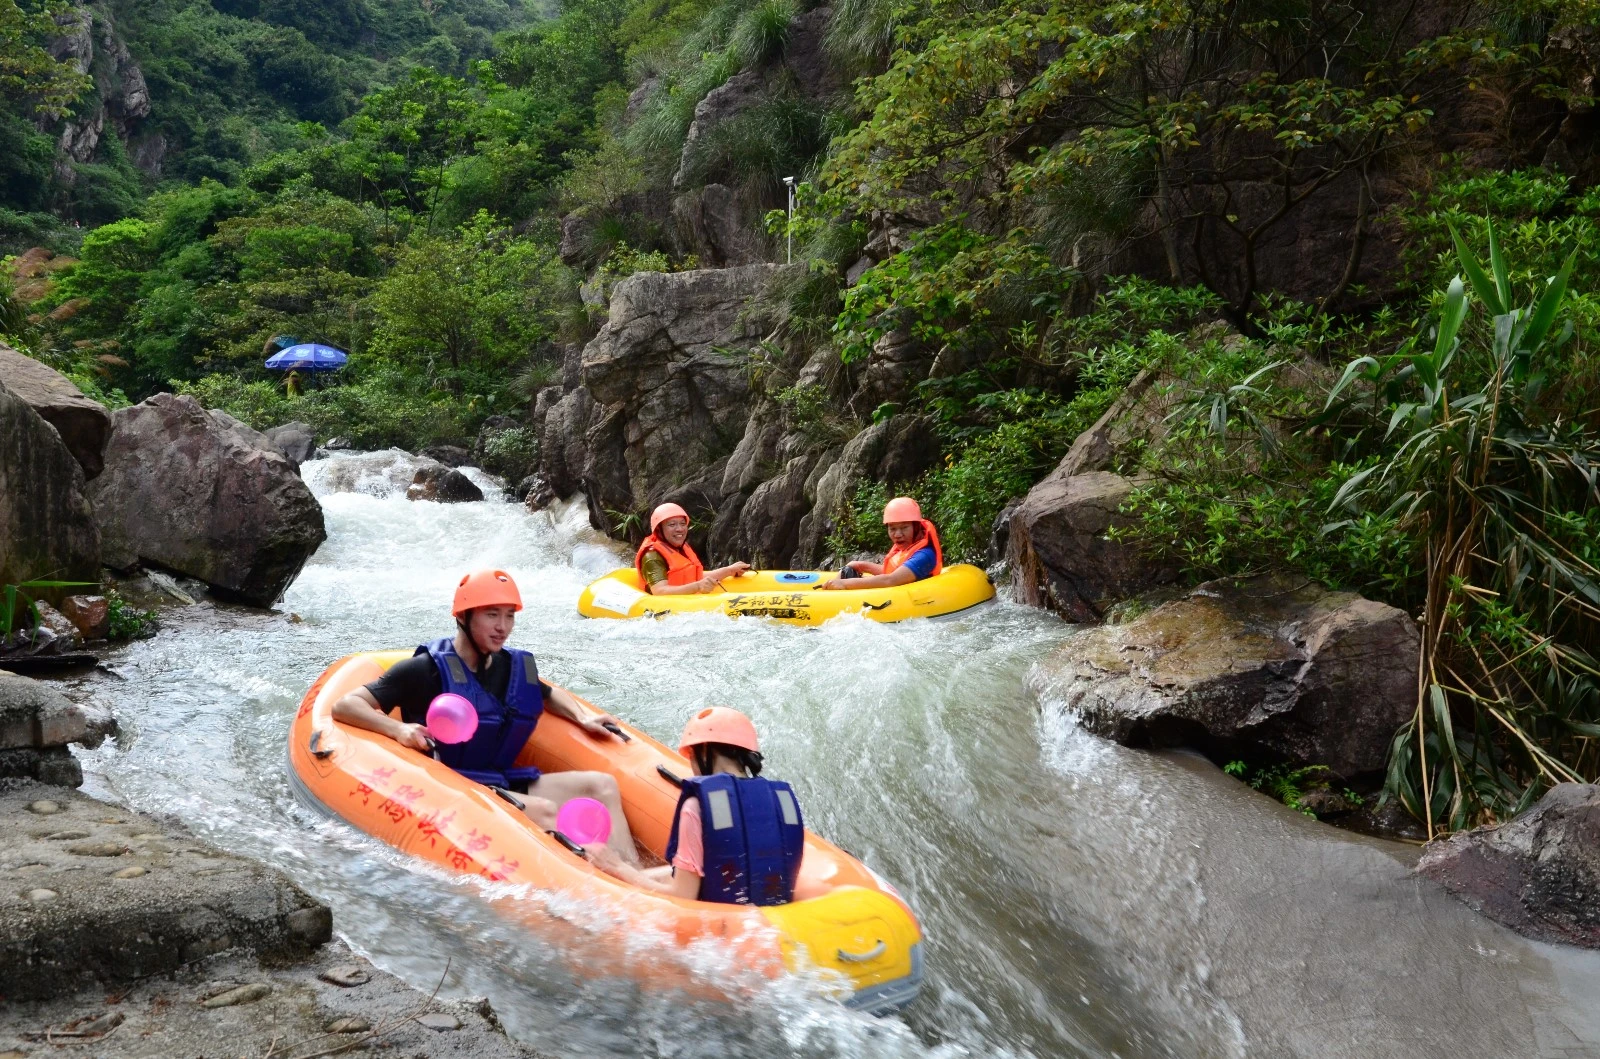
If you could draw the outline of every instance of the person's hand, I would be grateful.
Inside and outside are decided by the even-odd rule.
[[[606,845],[602,843],[591,843],[583,847],[587,858],[596,868],[611,874],[617,874],[621,861],[617,854]]]
[[[696,582],[697,593],[704,594],[718,591],[720,587],[717,580],[707,575]]]
[[[395,740],[405,747],[425,753],[431,753],[435,745],[433,739],[425,726],[421,724],[402,723],[394,735]]]
[[[730,575],[736,577],[743,576],[752,570],[751,565],[745,562],[740,561],[732,564],[727,568]]]
[[[863,574],[867,573],[866,566],[868,565],[867,561],[857,560],[853,561],[849,561],[846,565],[848,569],[851,569]]]
[[[841,578],[835,578],[820,586],[823,590],[834,590],[849,588],[849,582]]]
[[[587,733],[598,738],[614,737],[614,734],[605,727],[606,723],[620,726],[620,721],[608,713],[602,713],[591,717],[583,719],[579,723]]]

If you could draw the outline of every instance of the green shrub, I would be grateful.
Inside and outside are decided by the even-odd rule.
[[[491,434],[483,446],[481,464],[483,469],[514,484],[538,468],[538,436],[532,429],[518,427]]]
[[[153,634],[157,626],[157,613],[153,610],[141,610],[129,603],[113,589],[107,595],[109,623],[108,640],[119,641],[142,638]]]

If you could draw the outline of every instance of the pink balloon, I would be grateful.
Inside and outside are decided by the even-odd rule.
[[[565,802],[559,809],[557,819],[557,830],[580,845],[603,843],[608,839],[612,829],[612,818],[606,806],[597,800],[585,797],[578,797]]]
[[[446,744],[459,744],[471,739],[478,726],[477,711],[469,700],[459,694],[443,693],[433,699],[427,711],[426,726],[429,732],[438,742]]]

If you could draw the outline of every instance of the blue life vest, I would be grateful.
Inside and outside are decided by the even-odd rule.
[[[459,694],[470,701],[478,713],[478,726],[472,738],[465,743],[436,746],[436,758],[469,779],[489,785],[506,787],[539,779],[540,770],[532,767],[517,767],[513,764],[536,727],[543,710],[543,695],[533,654],[514,648],[502,648],[510,659],[511,671],[504,703],[486,691],[454,648],[453,638],[443,638],[418,647],[415,654],[428,654],[437,665],[444,692]]]
[[[677,852],[681,811],[689,797],[698,799],[702,824],[704,872],[698,896],[701,901],[769,906],[792,902],[804,850],[804,828],[797,800],[789,783],[757,777],[745,778],[721,774],[685,778],[665,856],[669,865]]]

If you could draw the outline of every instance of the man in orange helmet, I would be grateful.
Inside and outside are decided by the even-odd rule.
[[[607,726],[618,724],[610,714],[592,715],[566,691],[540,680],[532,653],[505,646],[523,604],[516,584],[504,570],[479,570],[463,576],[456,589],[452,608],[457,634],[419,646],[412,657],[396,664],[377,680],[342,697],[333,707],[334,719],[391,737],[402,745],[433,756],[471,780],[527,795],[524,812],[542,829],[553,830],[559,805],[579,796],[600,800],[610,811],[614,823],[609,845],[626,863],[638,863],[615,778],[603,772],[571,771],[543,774],[536,768],[515,763],[544,711],[567,719],[595,738],[614,738]],[[448,691],[470,700],[479,717],[476,731],[465,743],[437,745],[425,726],[428,707],[436,697]],[[397,707],[399,720],[389,715]]]
[[[744,713],[719,705],[699,710],[687,723],[680,740],[680,751],[691,761],[695,775],[684,780],[663,867],[642,870],[621,864],[605,848],[590,851],[593,864],[625,881],[659,893],[705,901],[768,906],[792,902],[803,858],[805,830],[795,794],[790,784],[760,777],[763,762],[755,727]]]
[[[821,588],[833,590],[893,587],[934,576],[942,571],[942,550],[934,523],[924,518],[915,499],[908,497],[897,497],[888,501],[882,517],[891,542],[891,549],[881,564],[859,560],[849,562],[840,577],[823,584]]]
[[[635,564],[644,585],[650,593],[658,595],[699,594],[721,590],[720,581],[731,576],[740,576],[750,569],[749,563],[739,562],[707,572],[687,539],[690,522],[687,512],[677,503],[665,503],[658,506],[651,514],[651,532],[640,545],[636,553]]]

